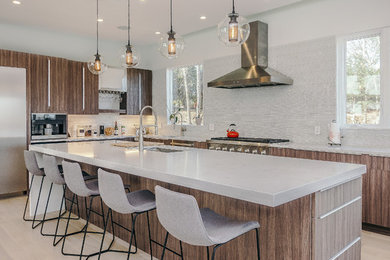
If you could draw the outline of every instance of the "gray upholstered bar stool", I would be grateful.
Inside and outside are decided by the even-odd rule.
[[[257,242],[257,253],[258,259],[260,259],[259,236],[259,223],[254,221],[248,222],[233,220],[229,219],[214,212],[210,209],[206,208],[199,209],[196,199],[193,196],[172,191],[159,186],[155,186],[156,197],[157,215],[160,222],[167,231],[164,243],[164,247],[161,260],[164,256],[169,233],[180,240],[181,257],[183,260],[182,242],[197,246],[207,246],[207,257],[209,260],[209,246],[213,246],[212,260],[215,258],[217,248],[234,239],[252,230],[255,230]]]
[[[92,213],[102,217],[103,223],[105,223],[104,213],[103,208],[103,202],[100,196],[98,185],[98,180],[94,179],[87,181],[84,180],[83,175],[81,168],[79,164],[65,161],[62,163],[65,182],[70,191],[73,192],[73,195],[68,217],[64,236],[61,251],[63,255],[78,256],[80,260],[83,257],[90,257],[96,255],[100,253],[100,251],[90,254],[83,254],[84,250],[85,242],[87,233],[98,234],[103,235],[103,232],[88,231],[88,226],[91,214]],[[79,254],[71,253],[65,253],[64,250],[66,239],[69,235],[68,234],[69,225],[71,218],[71,214],[75,198],[78,199],[78,197],[84,198],[85,207],[86,213],[86,225],[79,231],[84,231],[81,249]],[[101,212],[98,212],[92,209],[93,202],[95,198],[99,198],[100,202]],[[113,241],[112,241],[108,248],[109,249],[111,248]],[[89,206],[88,208],[87,197],[89,200]]]
[[[50,236],[54,237],[53,242],[53,246],[55,246],[63,239],[64,235],[58,234],[59,223],[61,219],[68,219],[62,217],[66,212],[66,205],[66,201],[72,201],[66,197],[66,185],[65,180],[63,176],[60,172],[60,168],[58,167],[57,160],[54,156],[43,155],[42,164],[46,177],[51,183],[49,191],[45,209],[43,217],[43,221],[45,221],[48,207],[50,200],[53,185],[58,185],[62,186],[63,190],[63,194],[60,206],[55,230],[54,234],[50,233],[44,233],[43,230],[44,226],[44,222],[42,223],[40,232],[44,236]],[[78,200],[76,200],[77,211],[79,216],[71,219],[78,220],[80,214]],[[84,180],[91,177],[89,176],[83,178]],[[72,235],[76,233],[73,233],[72,233],[67,235]],[[63,212],[64,207],[65,211]],[[59,240],[56,238],[59,237]],[[77,233],[83,232],[81,231]]]
[[[104,233],[106,233],[109,217],[111,217],[111,223],[113,239],[115,238],[114,226],[117,225],[130,232],[130,239],[128,251],[110,250],[105,251],[127,253],[127,259],[129,259],[131,253],[136,253],[137,248],[135,230],[135,225],[137,217],[142,214],[146,213],[149,238],[149,243],[151,259],[153,259],[152,254],[152,242],[156,242],[151,239],[149,215],[149,211],[156,209],[155,196],[150,190],[142,190],[126,193],[122,178],[117,174],[110,173],[101,169],[98,170],[99,189],[101,197],[109,209],[107,215],[104,227]],[[113,221],[112,211],[122,214],[131,214],[132,222],[131,230]],[[131,248],[133,240],[134,239],[136,249],[135,252],[131,252]],[[101,244],[101,250],[104,242],[104,234],[103,237]],[[100,253],[99,258],[100,260]]]
[[[44,222],[43,220],[37,220],[36,217],[41,197],[42,189],[45,177],[45,174],[43,170],[39,168],[36,157],[35,152],[25,150],[24,153],[25,166],[30,173],[32,175],[30,184],[23,215],[23,220],[28,221],[32,221],[32,228],[34,229]],[[40,184],[39,191],[35,208],[34,214],[32,219],[27,219],[26,214],[28,203],[30,199],[31,191],[35,176],[42,177]],[[44,220],[47,221],[52,220],[57,218],[52,218]],[[38,222],[36,225],[34,224]]]

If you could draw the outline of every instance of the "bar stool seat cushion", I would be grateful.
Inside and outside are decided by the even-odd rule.
[[[90,191],[90,196],[98,195],[100,194],[99,191],[98,180],[96,179],[92,179],[90,180],[86,180],[85,183],[87,187]]]
[[[210,240],[211,240],[216,244],[222,244],[227,242],[256,228],[260,227],[259,223],[255,221],[249,221],[249,222],[233,220],[220,215],[208,208],[201,208],[200,212],[206,231],[209,236]]]
[[[155,196],[151,191],[147,190],[139,190],[137,191],[131,192],[126,194],[128,200],[131,206],[134,208],[135,212],[139,213],[142,212],[151,210],[156,208],[155,197]]]

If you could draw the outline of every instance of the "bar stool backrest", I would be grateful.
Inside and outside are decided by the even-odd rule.
[[[159,186],[155,186],[157,215],[159,220],[162,225],[171,235],[184,242],[192,245],[203,246],[209,246],[214,244],[210,239],[206,231],[196,199],[193,196],[172,191]]]
[[[83,178],[82,171],[80,166],[78,163],[74,163],[65,161],[62,162],[64,177],[65,181],[68,188],[75,194],[82,197],[88,197],[92,195],[93,195],[91,190],[87,187]]]
[[[65,181],[63,177],[62,177],[58,168],[57,161],[55,157],[44,154],[43,157],[43,165],[45,174],[48,179],[53,183],[59,185],[64,185],[65,183]]]
[[[25,150],[24,153],[24,158],[26,167],[29,172],[34,175],[38,176],[42,176],[46,175],[44,173],[39,167],[36,159],[35,152]]]
[[[134,207],[130,204],[127,198],[123,182],[121,178],[118,174],[114,174],[103,170],[98,168],[98,173],[99,189],[100,195],[105,204],[110,208],[115,211],[122,214],[129,214],[135,211]]]

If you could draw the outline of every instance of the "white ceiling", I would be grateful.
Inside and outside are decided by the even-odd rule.
[[[95,35],[96,0],[20,0],[22,5],[14,5],[11,0],[0,0],[0,22],[30,26],[62,32],[79,34],[91,37]],[[231,0],[173,0],[174,12],[174,28],[177,33],[183,35],[214,26],[231,10]],[[156,30],[165,33],[169,28],[169,0],[131,0],[131,22],[133,42],[140,44],[148,44],[158,40],[159,36],[155,35]],[[100,0],[100,17],[104,19],[104,23],[100,23],[100,34],[102,38],[114,40],[126,40],[126,31],[120,30],[116,27],[127,25],[127,0]],[[295,3],[303,0],[236,0],[236,8],[240,15],[248,16]],[[206,20],[199,20],[202,15],[207,16]]]

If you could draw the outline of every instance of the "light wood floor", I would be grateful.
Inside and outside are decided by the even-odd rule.
[[[31,222],[25,222],[21,219],[26,197],[16,197],[18,198],[0,199],[0,260],[25,260],[23,259],[33,260],[75,259],[75,257],[66,257],[61,254],[61,243],[56,247],[52,247],[52,238],[40,236],[39,228],[31,230]],[[375,233],[363,231],[362,240],[362,260],[390,260],[390,237],[381,235]],[[67,238],[66,251],[79,252],[81,244],[82,236],[78,235]],[[97,251],[100,244],[100,237],[92,234],[87,236],[86,249],[86,253]],[[106,253],[100,259],[126,259],[126,255],[115,253]],[[139,249],[137,255],[132,255],[131,259],[136,260],[143,260],[150,259],[150,256]],[[118,239],[114,245],[114,249],[127,250],[127,244],[123,241]],[[84,223],[81,221],[71,221],[74,223],[71,227],[73,232],[81,228]],[[45,224],[45,230],[50,231],[54,230],[54,222]],[[100,231],[96,226],[90,230]],[[90,259],[97,259],[96,256]],[[107,243],[110,241],[108,236]],[[62,225],[62,231],[65,225]]]

